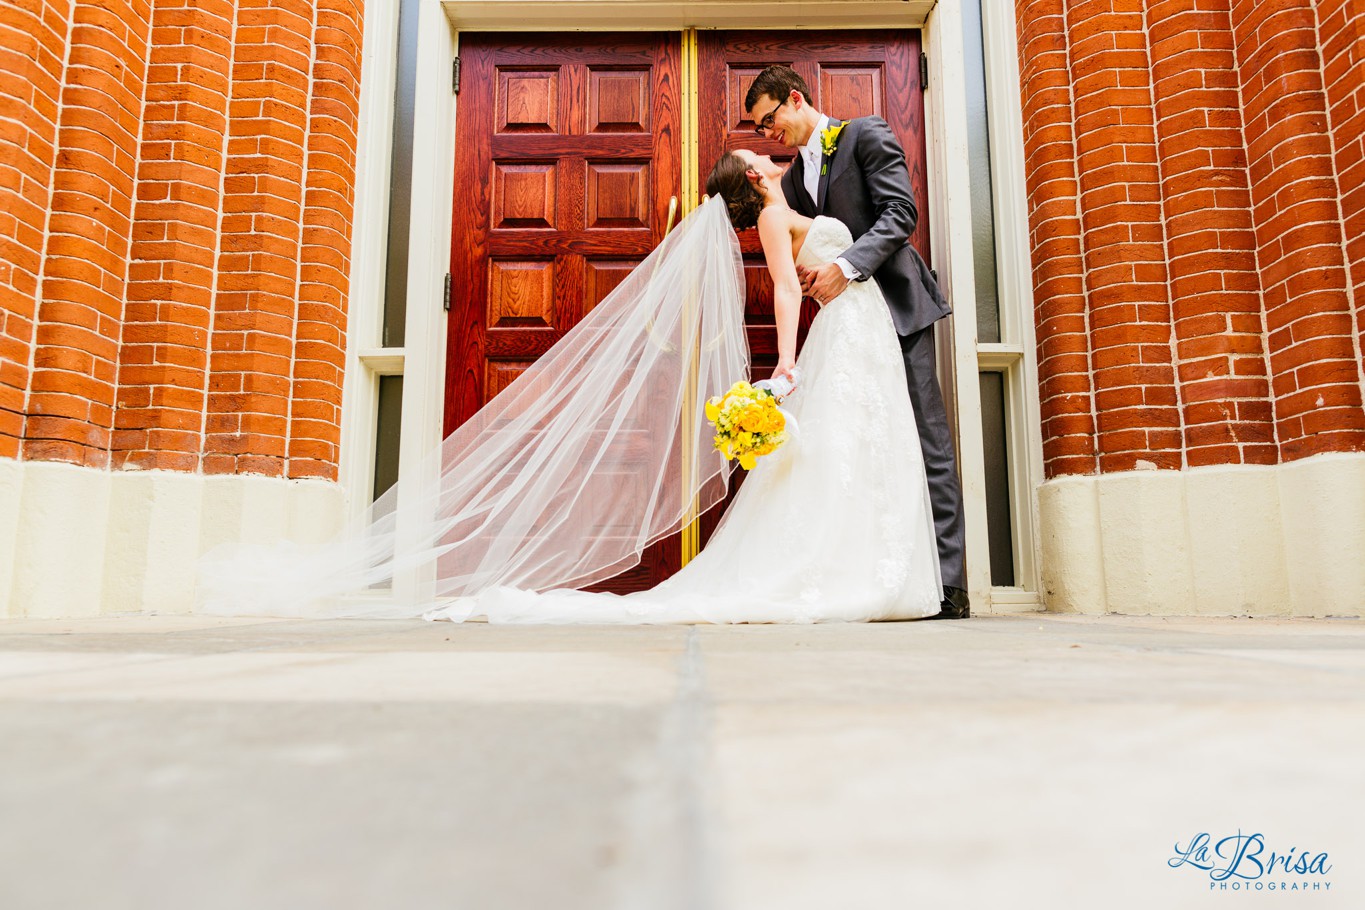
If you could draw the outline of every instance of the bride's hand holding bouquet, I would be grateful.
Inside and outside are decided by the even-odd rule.
[[[705,408],[706,415],[715,427],[714,446],[728,460],[738,459],[741,467],[748,471],[756,467],[757,459],[774,451],[789,440],[788,427],[789,415],[778,406],[778,391],[784,388],[788,394],[799,376],[794,368],[790,371],[791,381],[779,387],[780,378],[751,385],[743,381],[737,382],[723,395],[708,399]]]

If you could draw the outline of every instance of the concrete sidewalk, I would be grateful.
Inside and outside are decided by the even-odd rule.
[[[308,622],[152,617],[0,622],[0,909],[297,910],[304,908],[513,908],[529,910],[842,910],[846,908],[1166,908],[1244,906],[1365,907],[1365,621],[1079,617],[1042,614],[943,622],[785,627],[558,628],[359,621]],[[1201,831],[1219,837],[1262,832],[1266,850],[1329,853],[1329,873],[1263,875],[1276,891],[1220,890],[1205,871],[1166,862]],[[1319,890],[1280,892],[1297,882]]]

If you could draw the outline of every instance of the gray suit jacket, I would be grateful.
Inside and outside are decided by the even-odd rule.
[[[849,228],[855,242],[841,255],[865,278],[874,276],[888,304],[897,333],[903,336],[922,330],[952,311],[920,254],[907,242],[918,221],[903,150],[888,125],[881,117],[870,116],[847,121],[819,183],[818,202],[812,201],[804,186],[804,162],[799,154],[780,181],[787,201],[793,209],[809,217],[821,214],[839,219]]]

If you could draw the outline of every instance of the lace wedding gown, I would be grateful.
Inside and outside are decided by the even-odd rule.
[[[909,619],[938,613],[941,591],[932,516],[919,443],[897,337],[878,285],[871,280],[853,283],[816,316],[799,359],[801,384],[783,403],[798,428],[791,440],[752,469],[704,550],[682,570],[652,589],[625,595],[558,589],[539,593],[495,586],[428,611],[424,618],[512,623],[799,623]],[[853,242],[846,226],[823,215],[812,223],[797,262],[808,267],[830,262]]]

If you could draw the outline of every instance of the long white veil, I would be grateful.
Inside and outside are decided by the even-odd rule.
[[[744,285],[739,245],[723,204],[710,202],[683,219],[647,259],[532,366],[443,442],[415,476],[406,476],[333,542],[316,546],[284,544],[222,546],[200,560],[199,595],[200,612],[253,615],[411,617],[456,598],[499,585],[536,591],[589,585],[637,565],[645,548],[722,500],[726,490],[729,464],[713,448],[703,404],[748,374],[749,354],[743,324]]]

